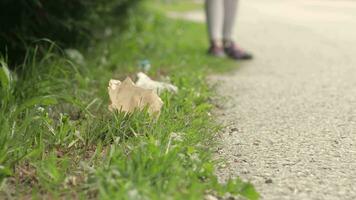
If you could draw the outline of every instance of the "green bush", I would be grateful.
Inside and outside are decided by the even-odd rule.
[[[46,38],[52,40],[61,45],[70,45],[87,42],[95,26],[102,26],[107,22],[103,19],[109,19],[114,13],[117,20],[114,22],[121,23],[126,18],[122,16],[129,10],[129,8],[140,0],[49,0],[0,0],[0,51],[3,55],[6,54],[11,58],[18,58],[26,52],[26,48],[31,45],[35,41],[39,39]]]

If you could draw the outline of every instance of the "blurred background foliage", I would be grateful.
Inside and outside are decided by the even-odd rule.
[[[3,56],[7,56],[10,62],[22,62],[22,59],[28,49],[37,41],[44,38],[54,41],[58,45],[63,48],[79,44],[84,45],[88,43],[96,30],[100,30],[109,23],[114,23],[122,26],[127,18],[125,17],[133,6],[141,0],[15,0],[0,0],[0,52]]]

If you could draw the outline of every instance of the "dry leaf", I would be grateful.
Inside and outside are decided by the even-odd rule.
[[[175,86],[171,84],[162,82],[155,81],[142,72],[137,73],[138,79],[136,83],[137,86],[147,89],[151,89],[157,92],[157,94],[159,94],[166,90],[170,92],[176,93],[178,92],[178,88]]]
[[[160,110],[163,104],[163,102],[157,94],[152,90],[139,87],[134,84],[130,78],[126,78],[122,83],[118,80],[110,80],[108,90],[109,96],[112,104],[108,106],[111,111],[117,110],[122,111],[128,113],[132,113],[135,109],[141,110],[147,106],[148,106],[148,111],[151,115],[155,115],[159,116]]]

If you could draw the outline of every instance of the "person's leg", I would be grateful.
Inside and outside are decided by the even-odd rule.
[[[206,17],[208,33],[211,47],[210,45],[209,53],[216,56],[223,56],[223,51],[221,42],[222,38],[223,22],[223,1],[225,0],[205,0],[205,5]]]
[[[235,22],[236,20],[238,0],[220,0],[224,2],[224,15],[223,34],[223,40],[226,41],[232,41],[233,39],[233,35]]]
[[[231,58],[237,60],[247,60],[252,58],[252,55],[239,48],[234,41],[234,37],[233,35],[237,12],[238,0],[221,0],[224,1],[224,15],[223,36],[223,43],[225,54]]]

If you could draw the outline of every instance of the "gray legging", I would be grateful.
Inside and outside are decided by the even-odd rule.
[[[237,9],[238,0],[205,0],[205,5],[206,11],[207,23],[210,41],[218,41],[222,39],[225,40],[233,40],[233,33],[236,15]]]

